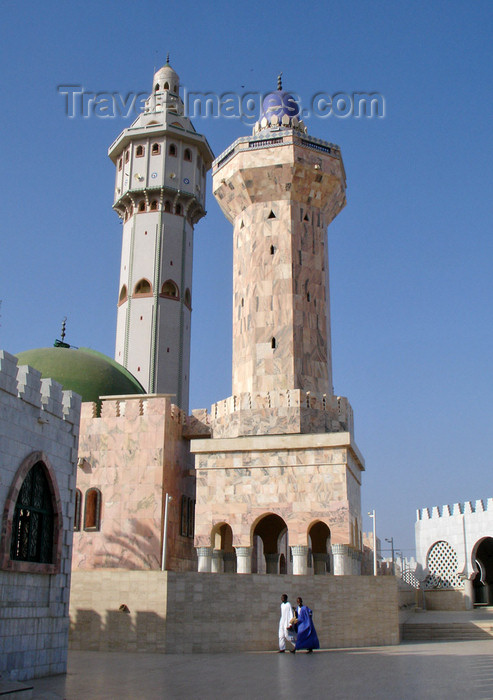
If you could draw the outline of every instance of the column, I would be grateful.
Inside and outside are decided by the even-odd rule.
[[[350,553],[350,548],[348,545],[340,544],[333,544],[331,545],[333,560],[333,571],[334,575],[346,575],[351,573],[352,569],[352,563]]]
[[[211,568],[211,572],[216,573],[222,573],[223,569],[223,551],[215,548],[212,552]]]
[[[328,554],[324,553],[313,553],[314,571],[314,575],[325,575],[327,572],[326,565]]]
[[[236,555],[234,551],[232,552],[224,552],[223,556],[224,566],[224,573],[236,573]]]
[[[239,546],[235,548],[236,552],[237,566],[237,574],[251,574],[251,553],[252,547],[247,547]]]
[[[307,568],[308,546],[296,545],[292,545],[291,549],[293,560],[293,575],[307,575]]]
[[[361,568],[362,552],[353,548],[351,552],[352,562],[352,575],[361,575]]]
[[[264,555],[266,562],[266,574],[279,574],[279,563],[280,553],[270,553]]]
[[[472,610],[474,606],[474,588],[472,579],[464,578],[464,588],[465,610]]]
[[[196,548],[198,560],[198,572],[211,572],[212,558],[212,548],[208,547],[198,547]]]

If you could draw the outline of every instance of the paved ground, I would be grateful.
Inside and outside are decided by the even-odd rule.
[[[309,655],[305,653],[289,654],[266,653],[169,655],[87,652],[69,652],[68,674],[34,681],[33,698],[37,700],[126,700],[153,700],[183,698],[206,700],[239,699],[258,700],[342,699],[346,700],[371,698],[399,700],[467,698],[467,700],[493,699],[493,640],[458,642],[404,643],[400,646],[319,651]]]

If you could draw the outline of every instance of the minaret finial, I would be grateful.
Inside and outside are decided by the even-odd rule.
[[[64,317],[63,321],[62,319],[61,332],[61,337],[63,343],[66,335],[66,325],[67,317]]]
[[[166,65],[169,65],[170,55],[168,51],[166,61]]]
[[[277,90],[281,91],[282,89],[282,72],[280,72],[280,73],[278,76],[277,86]]]

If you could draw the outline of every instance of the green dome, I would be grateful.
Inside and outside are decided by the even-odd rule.
[[[30,365],[41,373],[43,378],[51,378],[62,385],[65,390],[72,390],[81,395],[83,401],[96,402],[100,396],[137,394],[146,394],[145,390],[134,376],[116,361],[96,351],[85,348],[73,349],[54,347],[29,350],[15,354],[19,365]]]

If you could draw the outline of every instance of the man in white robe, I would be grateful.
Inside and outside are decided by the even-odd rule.
[[[294,648],[294,643],[292,637],[292,632],[288,628],[293,615],[292,607],[288,600],[288,596],[284,593],[281,597],[281,615],[279,625],[279,653],[284,653],[286,649],[286,641],[289,641]]]

